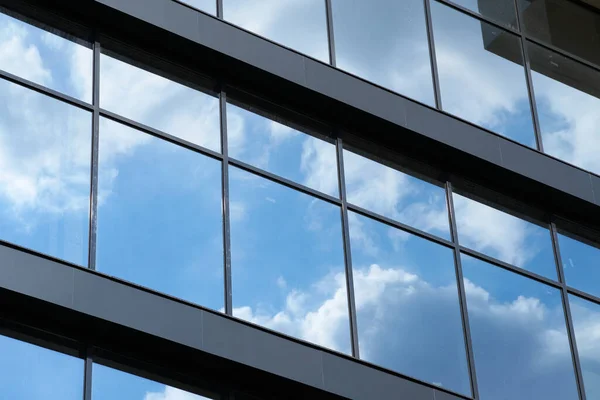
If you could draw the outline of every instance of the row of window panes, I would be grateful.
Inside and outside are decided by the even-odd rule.
[[[109,120],[100,119],[97,261],[98,270],[217,310],[223,307],[220,162]],[[340,208],[231,166],[230,171],[230,199],[234,316],[344,352],[350,352],[340,216]],[[468,395],[469,389],[452,250],[350,211],[350,233],[361,357],[401,372]],[[3,172],[0,186],[3,209],[0,238],[80,264],[87,265],[91,114],[6,81],[0,81],[4,100],[0,114]],[[103,55],[101,61],[101,107],[214,150],[220,150],[218,99]],[[546,300],[540,293],[554,293],[552,288],[492,267],[470,268],[479,262],[464,256],[465,284],[481,391],[499,391],[497,373],[505,368],[477,344],[505,322],[541,321],[531,340],[553,344],[564,357],[566,338],[555,300]],[[227,112],[230,156],[332,196],[338,196],[335,149],[332,145],[228,103]],[[450,238],[444,190],[345,150],[344,161],[349,203],[445,238]],[[454,199],[461,245],[552,279],[556,277],[549,232],[543,228],[455,194]],[[559,238],[568,284],[596,294],[592,278],[598,250],[561,234]],[[497,340],[507,354],[524,355],[516,345],[522,333],[511,328]],[[563,380],[547,377],[549,389],[555,382],[570,391],[570,371],[561,361]],[[524,282],[522,292],[513,283],[509,292],[495,275]],[[574,310],[574,319],[584,330],[591,322]],[[540,373],[535,359],[527,359],[527,373]],[[59,63],[50,77],[70,76]],[[506,393],[511,392],[527,382],[517,381]],[[594,352],[580,356],[584,360],[594,360]],[[441,361],[440,354],[451,354],[451,360]],[[534,394],[545,385],[530,385]],[[58,89],[67,85],[51,79]]]

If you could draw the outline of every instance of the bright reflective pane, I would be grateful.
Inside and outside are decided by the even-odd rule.
[[[566,283],[570,286],[589,293],[596,296],[600,297],[600,248],[594,247],[559,233],[558,239]]]
[[[216,15],[216,0],[179,0],[180,2],[188,4],[202,11],[209,13],[213,15]]]
[[[464,119],[531,147],[536,146],[524,70],[522,64],[521,46],[518,37],[508,32],[485,23],[437,2],[433,1],[431,6],[443,109]]]
[[[556,270],[549,230],[465,197],[453,194],[458,233],[461,245],[467,247],[508,263],[552,279],[556,279]]]
[[[198,400],[209,399],[209,397],[205,397],[167,385],[124,372],[95,363],[93,364],[92,381],[92,400]]]
[[[92,53],[91,49],[78,44],[4,14],[0,13],[0,69],[10,73],[90,103],[92,99]]]
[[[451,0],[451,1],[472,11],[474,11],[484,16],[511,27],[515,29],[519,29],[516,18],[516,13],[514,0]]]
[[[533,83],[545,152],[578,166],[600,174],[600,97],[600,72],[592,69],[532,43],[528,43],[529,56],[532,72]]]
[[[586,395],[587,399],[596,399],[600,398],[600,342],[598,338],[598,332],[600,329],[600,305],[587,301],[575,296],[570,295],[569,300],[575,336],[583,377]]]
[[[15,84],[0,79],[0,239],[81,265],[87,265],[88,251],[90,177],[91,139],[91,114]]]
[[[325,193],[334,196],[338,196],[337,159],[335,145],[319,139],[231,104],[227,104],[227,117],[229,156]]]
[[[343,154],[346,186],[348,202],[358,206],[447,239],[450,238],[448,218],[444,189],[348,151],[344,150]]]
[[[223,268],[220,163],[197,153],[102,118],[100,129],[99,160],[99,194],[97,244],[97,270],[204,306],[218,309],[223,306]]]
[[[5,399],[24,400],[79,400],[83,399],[84,365],[83,360],[0,335],[0,388],[2,392],[1,397]]]
[[[500,400],[509,399],[518,400],[541,399],[574,400],[578,398],[560,291],[537,282],[462,254],[462,263],[470,325],[480,398],[488,400]]]
[[[405,374],[470,396],[470,384],[468,372],[452,250],[351,212],[349,218],[353,266],[353,273],[361,358]]]
[[[348,312],[342,241],[340,208],[230,166],[231,251],[232,256],[233,315],[249,321],[339,351],[350,353]]]
[[[325,1],[321,0],[223,0],[224,16],[225,20],[229,21],[243,28],[288,47],[325,62],[329,61],[328,39],[326,21]]]
[[[588,3],[588,7],[575,1],[555,0],[518,0],[525,32],[531,36],[600,66],[600,3],[596,0],[584,0],[580,3]]]
[[[100,61],[100,104],[102,108],[115,113],[215,151],[220,151],[220,131],[219,100],[214,97],[162,77],[103,54]]]
[[[333,0],[332,4],[336,59],[337,66],[340,68],[407,96],[430,105],[434,105],[434,98],[424,6],[423,0]]]

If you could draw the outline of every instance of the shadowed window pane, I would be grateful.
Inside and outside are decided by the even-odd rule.
[[[478,13],[484,16],[511,27],[515,29],[518,29],[515,6],[514,0],[451,0],[452,2]]]

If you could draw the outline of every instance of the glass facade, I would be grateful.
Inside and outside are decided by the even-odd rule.
[[[261,108],[169,76],[116,54],[104,52],[92,62],[92,49],[0,13],[0,93],[0,241],[82,266],[184,301],[223,312],[241,320],[369,362],[461,396],[485,399],[577,399],[579,374],[589,399],[600,395],[597,343],[600,244],[562,229],[560,224],[519,217],[513,209],[454,192],[448,180],[414,173],[343,144],[332,131],[307,128],[304,123]],[[597,172],[597,70],[585,54],[561,44],[543,45],[545,31],[524,30],[532,37],[522,37],[512,0],[487,8],[483,2],[443,1],[369,2],[333,0],[330,5],[338,67],[432,106],[438,89],[444,110],[533,148],[538,134],[547,153]],[[225,19],[321,60],[329,59],[326,1],[242,2],[223,0]],[[0,336],[0,369],[11,370],[68,400],[82,398],[83,360]],[[198,399],[207,398],[94,363],[92,399]],[[12,398],[42,398],[35,387],[3,375],[2,383]],[[440,88],[433,84],[430,54],[435,53]],[[540,132],[536,132],[529,95],[534,95]],[[374,63],[385,54],[387,70]],[[43,375],[49,367],[54,371],[52,383]],[[535,24],[534,8],[524,23]],[[37,360],[34,368],[28,368],[27,359]]]

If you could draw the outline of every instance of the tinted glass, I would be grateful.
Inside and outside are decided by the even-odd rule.
[[[220,151],[220,134],[219,103],[218,99],[170,80],[102,54],[100,62],[101,66],[100,89],[100,103],[101,107],[131,119],[215,151]]]
[[[600,326],[600,305],[587,301],[575,296],[569,296],[570,307],[575,335],[581,367],[583,375],[586,397],[589,399],[595,399],[600,398],[600,343],[598,339],[598,329]]]
[[[585,66],[535,44],[528,43],[529,54],[532,73],[532,77],[545,152],[578,166],[600,174],[600,113],[600,72]]]
[[[512,399],[516,400],[539,399],[576,400],[578,396],[562,306],[560,291],[537,282],[462,254],[462,263],[470,325],[480,398],[488,400]]]
[[[582,3],[590,3],[593,7],[587,7],[574,1],[556,0],[518,0],[525,32],[537,39],[557,47],[600,66],[600,16],[599,5],[596,0],[583,0]]]
[[[325,62],[329,62],[328,40],[326,22],[325,2],[321,0],[223,0],[224,16],[226,20],[252,32]]]
[[[338,67],[378,84],[430,105],[434,105],[433,87],[424,6],[422,0],[333,0],[332,4],[336,59]]]
[[[231,244],[232,260],[233,314],[238,317],[299,338],[346,353],[350,352],[348,312],[342,241],[340,208],[235,168],[230,167]]]
[[[514,0],[450,0],[453,2],[472,11],[474,11],[484,16],[511,27],[515,29],[519,29],[516,18],[516,13]]]
[[[229,156],[325,193],[334,196],[338,196],[337,162],[336,149],[334,145],[236,106],[228,104],[227,111]]]
[[[92,50],[88,48],[36,27],[0,13],[0,69],[47,87],[84,101],[91,102],[92,80]]]
[[[343,154],[344,160],[345,178],[348,202],[358,206],[442,237],[450,239],[447,209],[444,189],[413,177],[379,163],[345,150]]]
[[[4,240],[81,265],[87,265],[88,248],[91,139],[91,114],[12,83],[0,79],[0,239]]]
[[[51,400],[55,399],[66,400],[79,400],[83,399],[84,365],[83,360],[0,335],[0,387],[3,399]]]
[[[220,163],[207,157],[108,120],[101,120],[99,154],[99,194],[97,244],[97,270],[205,306],[217,309],[223,307],[223,270]]]
[[[571,238],[567,236],[559,234],[558,239],[566,283],[570,286],[580,290],[585,291],[593,295],[600,297],[600,249]]]
[[[431,6],[443,109],[464,119],[531,147],[536,147],[524,70],[522,62],[521,44],[517,36],[485,23],[437,2],[433,1]]]
[[[550,234],[548,230],[539,226],[462,196],[454,194],[454,202],[458,233],[461,245],[475,250],[505,262],[556,280],[556,270]]]
[[[92,400],[194,400],[209,399],[209,397],[205,397],[195,394],[167,385],[114,369],[98,364],[93,364],[92,383]]]
[[[361,357],[367,360],[402,373],[466,395],[470,395],[470,388],[452,250],[353,213],[349,213],[350,232],[353,266],[353,275]]]
[[[216,13],[216,0],[179,0],[180,2],[188,4],[202,11],[215,15]]]

